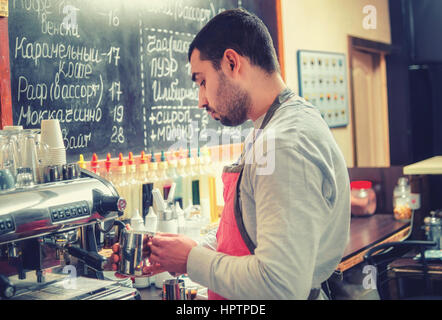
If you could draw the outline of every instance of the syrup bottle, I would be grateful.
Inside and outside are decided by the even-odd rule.
[[[216,176],[216,171],[214,167],[214,164],[211,157],[209,149],[205,149],[204,153],[205,167],[207,173],[208,179],[209,191],[210,207],[210,211],[211,223],[216,223],[219,219],[217,204],[217,199]]]
[[[126,208],[123,215],[119,219],[123,220],[127,220],[128,218],[128,213],[132,210],[130,198],[130,192],[129,183],[128,183],[126,174],[127,172],[122,153],[120,153],[119,156],[117,171],[116,178],[115,188],[117,189],[119,196],[125,199],[126,199],[127,205],[126,203]]]
[[[129,152],[128,163],[128,168],[129,174],[128,179],[130,198],[129,198],[131,203],[130,205],[131,209],[128,213],[127,219],[131,219],[136,211],[140,212],[139,204],[140,204],[140,189],[141,187],[139,182],[137,179],[137,170],[135,160],[132,152]]]
[[[175,193],[173,201],[174,203],[178,201],[178,202],[182,203],[182,178],[178,173],[178,159],[174,157],[171,157],[168,161],[168,179],[169,179],[167,183],[168,185],[172,185],[172,183],[175,183],[176,185],[175,189]]]
[[[105,170],[103,174],[103,178],[112,183],[115,184],[114,179],[115,181],[115,177],[113,175],[111,165],[112,165],[111,158],[111,154],[109,153],[108,152],[106,157],[105,164]]]
[[[193,205],[193,179],[195,175],[193,170],[195,164],[195,160],[192,156],[190,147],[189,147],[187,156],[186,160],[186,164],[184,169],[186,174],[184,178],[183,179],[183,207],[185,210]],[[195,184],[195,190],[196,188],[196,182]],[[199,189],[199,185],[198,183],[198,187]],[[199,190],[198,188],[198,192],[199,194]]]
[[[158,181],[158,164],[154,153],[152,150],[151,154],[149,166],[149,172],[150,180],[153,181],[153,182],[155,186]]]
[[[149,209],[153,204],[152,192],[154,183],[149,173],[148,166],[148,159],[144,151],[141,152],[139,169],[140,185],[141,185],[140,190],[140,202],[141,214],[144,219],[149,214]]]
[[[167,174],[168,168],[168,163],[165,157],[164,151],[162,151],[161,154],[160,163],[159,161],[157,176],[158,174],[158,181],[156,186],[154,186],[154,187],[159,189],[162,195],[163,199],[167,199],[168,193],[170,189],[170,183],[168,186],[169,178]]]
[[[91,171],[96,174],[99,175],[100,175],[99,168],[98,158],[96,154],[97,153],[93,153],[91,163]]]

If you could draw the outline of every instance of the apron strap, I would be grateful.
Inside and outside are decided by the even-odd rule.
[[[240,205],[240,187],[242,175],[243,174],[244,164],[235,166],[236,170],[240,169],[240,174],[237,181],[236,190],[236,195],[234,201],[234,213],[238,229],[243,240],[249,250],[251,254],[254,254],[256,247],[246,230],[243,219],[242,211]],[[281,93],[275,100],[268,110],[260,127],[260,130],[264,129],[273,116],[276,111],[280,106],[291,98],[296,95],[288,88],[285,88]],[[242,158],[244,154],[242,154],[241,157]]]
[[[241,170],[240,174],[237,181],[236,190],[236,195],[234,198],[234,214],[238,229],[243,240],[250,252],[253,255],[256,247],[246,230],[243,219],[242,212],[240,205],[239,197],[240,189],[240,184],[243,172],[243,170]]]

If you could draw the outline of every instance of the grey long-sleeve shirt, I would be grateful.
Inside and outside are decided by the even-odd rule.
[[[295,96],[280,107],[255,142],[255,148],[246,153],[246,162],[240,187],[240,200],[245,227],[256,248],[254,255],[240,257],[230,256],[210,249],[216,248],[216,238],[212,233],[205,244],[193,248],[188,256],[187,271],[192,280],[229,299],[307,299],[311,288],[316,288],[331,275],[340,262],[349,237],[350,215],[350,189],[347,168],[343,157],[327,125],[316,109],[300,97]],[[253,124],[257,129],[264,118],[262,117]],[[245,142],[246,146],[251,139],[249,135]]]

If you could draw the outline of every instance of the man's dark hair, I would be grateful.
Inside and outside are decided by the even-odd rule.
[[[276,72],[280,72],[280,68],[273,43],[272,39],[267,28],[261,20],[255,15],[243,9],[231,9],[223,12],[217,15],[206,24],[195,37],[189,48],[188,57],[189,61],[195,48],[199,50],[201,60],[206,60],[211,61],[216,70],[220,70],[220,62],[226,49],[232,49],[242,56],[247,57],[253,65],[259,66],[269,74]]]

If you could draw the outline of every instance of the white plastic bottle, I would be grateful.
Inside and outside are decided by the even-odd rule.
[[[177,218],[178,230],[178,234],[185,234],[186,230],[186,226],[185,215],[184,211],[181,207],[179,201],[175,202],[175,210]]]
[[[141,156],[139,168],[140,194],[139,193],[140,202],[139,207],[142,209],[140,210],[142,217],[146,217],[149,212],[149,208],[153,205],[152,199],[153,181],[148,169],[148,160],[143,150]]]
[[[149,232],[153,233],[157,232],[157,228],[158,220],[154,210],[152,206],[149,208],[149,212],[145,218],[145,230]]]
[[[130,224],[132,229],[135,231],[145,231],[145,225],[143,220],[138,210],[135,210],[133,215],[130,220]]]
[[[136,211],[140,212],[141,208],[139,207],[140,203],[140,191],[141,185],[137,178],[137,170],[135,160],[132,152],[129,152],[128,163],[127,167],[129,172],[128,181],[130,196],[129,200],[131,209],[128,213],[127,218],[132,218]]]

